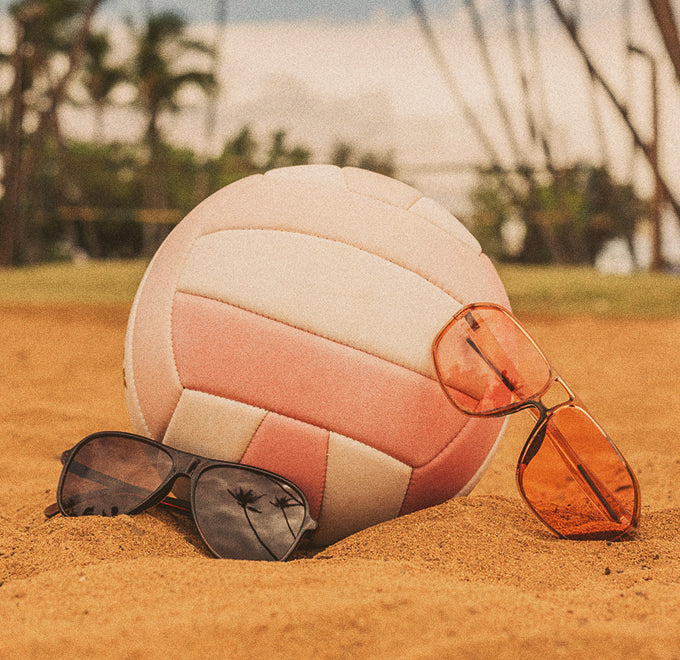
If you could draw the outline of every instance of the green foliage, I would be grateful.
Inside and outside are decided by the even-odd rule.
[[[353,166],[377,172],[392,177],[395,175],[396,169],[393,154],[389,153],[382,155],[377,154],[373,152],[357,153],[354,146],[344,141],[339,141],[333,147],[329,162],[340,167]]]
[[[500,264],[498,270],[514,311],[520,316],[562,317],[567,316],[586,316],[620,318],[680,318],[680,277],[665,274],[640,272],[622,276],[601,273],[591,268],[583,266],[531,266],[508,264]]]
[[[50,254],[52,258],[66,258],[71,253],[82,250],[94,258],[130,258],[143,255],[144,239],[138,218],[141,210],[145,208],[145,166],[147,154],[143,146],[124,143],[99,144],[77,141],[66,141],[62,148],[59,175],[42,187],[51,204],[50,213],[45,214],[51,228],[49,241],[53,248]],[[194,151],[162,142],[157,146],[156,175],[163,179],[167,190],[167,206],[176,222],[211,193],[243,177],[268,170],[270,165],[285,166],[308,163],[312,152],[301,146],[289,147],[286,132],[282,130],[273,134],[269,146],[262,149],[247,125],[236,136],[227,139],[222,153],[216,158],[200,159]]]
[[[265,170],[289,166],[303,165],[309,163],[311,156],[311,151],[300,145],[290,148],[287,143],[287,136],[286,131],[279,129],[271,135],[271,142],[264,165]]]
[[[578,164],[546,174],[546,180],[528,176],[521,186],[510,182],[506,173],[486,172],[471,195],[473,210],[471,221],[474,232],[487,253],[499,260],[539,264],[593,264],[597,255],[607,240],[623,236],[631,245],[636,223],[647,212],[646,204],[636,196],[631,186],[615,182],[606,169]],[[509,254],[502,237],[503,226],[512,217],[520,218],[526,233],[521,250],[516,254]]]
[[[272,133],[267,144],[259,145],[248,125],[226,143],[217,158],[202,159],[193,151],[171,145],[162,134],[160,117],[181,110],[181,89],[194,86],[209,96],[216,91],[216,81],[212,73],[213,48],[189,37],[184,20],[174,12],[150,15],[143,26],[129,25],[134,50],[126,62],[113,65],[113,46],[105,32],[91,33],[90,0],[22,0],[12,3],[11,10],[19,40],[14,51],[1,58],[10,86],[0,113],[5,149],[3,154],[5,195],[0,202],[0,262],[8,265],[79,257],[83,253],[96,258],[128,258],[151,255],[174,223],[212,192],[242,177],[277,167],[301,165],[312,161],[312,151],[303,144],[290,144],[285,129]],[[142,144],[106,143],[103,118],[114,92],[122,83],[134,86],[136,94],[134,105],[147,122]],[[95,120],[92,142],[69,140],[60,131],[58,109],[65,102],[91,105]],[[394,175],[393,157],[360,152],[347,143],[337,146],[332,161]],[[63,65],[66,57],[70,63],[68,74],[58,79],[56,61]],[[141,217],[159,222],[139,222]]]
[[[585,316],[619,318],[638,318],[661,319],[680,318],[680,278],[664,274],[640,273],[625,276],[604,275],[585,267],[526,266],[501,264],[498,270],[509,296],[514,312],[520,317],[572,317]],[[0,304],[55,304],[84,302],[91,303],[131,303],[148,262],[144,260],[122,261],[90,261],[80,264],[48,264],[12,269],[0,269]]]
[[[103,208],[136,208],[141,197],[141,187],[138,171],[141,150],[137,146],[120,143],[100,145],[77,141],[68,141],[63,154],[63,165],[60,198],[61,203],[74,205]]]
[[[131,304],[148,262],[140,260],[134,261],[89,261],[81,265],[62,263],[46,264],[9,269],[0,269],[0,304],[23,305],[86,303],[112,303]]]

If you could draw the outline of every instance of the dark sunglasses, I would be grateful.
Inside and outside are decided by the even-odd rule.
[[[57,491],[57,510],[66,516],[137,514],[157,504],[192,514],[198,531],[210,551],[219,558],[283,561],[289,557],[307,531],[316,529],[318,523],[311,517],[308,501],[300,488],[288,480],[269,471],[250,466],[205,458],[169,447],[144,437],[122,432],[100,432],[88,436],[62,455],[63,467]],[[190,479],[190,502],[168,496],[177,478],[182,476]],[[56,514],[56,506],[45,510],[47,517]]]

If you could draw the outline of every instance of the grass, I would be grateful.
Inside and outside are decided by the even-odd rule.
[[[520,316],[577,316],[581,315],[616,318],[680,318],[680,277],[663,274],[639,272],[627,275],[607,275],[585,267],[545,267],[504,265],[498,269],[514,310]]]
[[[132,261],[89,261],[82,264],[58,263],[11,269],[0,269],[0,304],[23,304],[104,303],[131,303],[146,267],[146,262],[139,260]]]
[[[680,318],[680,277],[659,274],[639,273],[623,276],[602,274],[586,268],[539,267],[503,265],[499,267],[499,273],[504,283],[514,310],[520,316],[576,316],[581,315],[618,318]],[[131,303],[146,266],[145,260],[129,261],[92,261],[79,265],[60,263],[13,269],[0,269],[0,304]]]

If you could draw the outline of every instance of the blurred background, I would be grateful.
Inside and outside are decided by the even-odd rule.
[[[149,258],[175,223],[211,192],[239,178],[275,167],[320,162],[365,167],[408,182],[447,207],[472,231],[496,263],[579,265],[620,273],[642,270],[680,273],[680,53],[678,0],[359,0],[306,2],[257,0],[1,0],[0,5],[0,134],[2,145],[0,220],[0,267],[58,260]]]

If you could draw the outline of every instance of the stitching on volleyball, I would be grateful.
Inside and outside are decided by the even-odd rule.
[[[211,235],[233,231],[254,232],[277,232],[286,233],[320,239],[348,247],[380,259],[385,262],[402,269],[418,277],[443,293],[462,306],[466,303],[453,294],[447,291],[428,277],[421,273],[413,270],[404,264],[349,242],[329,237],[314,233],[282,228],[261,226],[263,227],[241,227],[225,228],[202,234],[200,238]],[[471,250],[468,245],[468,249],[475,254],[477,253]]]

